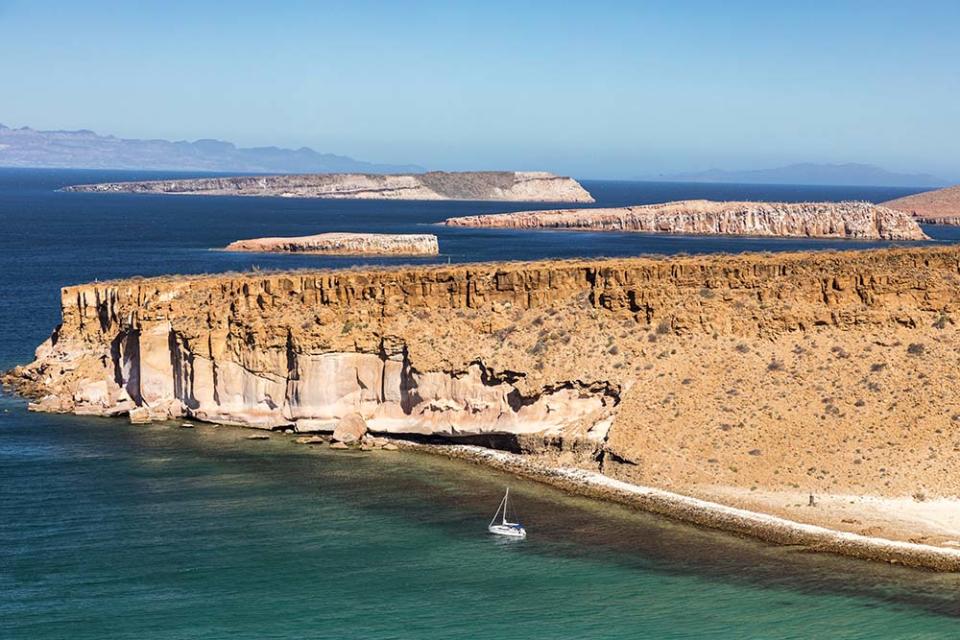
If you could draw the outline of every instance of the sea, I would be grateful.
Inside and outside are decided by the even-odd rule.
[[[182,430],[175,422],[132,427],[124,420],[28,413],[23,399],[0,393],[0,639],[88,639],[473,638],[477,639],[654,638],[960,638],[960,576],[859,561],[751,540],[576,496],[475,465],[414,452],[339,452],[299,446],[279,434],[266,441],[247,441],[245,429],[204,425]],[[890,243],[793,239],[715,238],[616,233],[458,229],[435,225],[448,216],[544,208],[540,203],[360,201],[68,193],[57,190],[68,184],[183,176],[172,172],[0,169],[0,370],[26,362],[59,321],[59,287],[83,282],[141,275],[604,256],[861,248]],[[919,189],[583,181],[602,207],[693,198],[763,200],[887,200]],[[436,233],[442,254],[436,258],[394,260],[218,252],[231,240],[261,236],[314,234],[325,231]],[[506,486],[530,536],[522,541],[498,539],[485,531]],[[960,229],[926,227],[936,244],[960,242]]]

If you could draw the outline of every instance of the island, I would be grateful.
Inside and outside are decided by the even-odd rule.
[[[32,401],[32,410],[129,417],[135,422],[185,419],[279,431],[332,432],[349,422],[395,442],[479,462],[694,523],[804,548],[953,571],[960,570],[960,441],[956,432],[960,406],[957,378],[960,245],[925,247],[616,259],[591,259],[139,278],[68,286],[61,290],[61,321],[30,363],[8,372],[4,381]]]
[[[302,198],[349,199],[518,201],[590,203],[594,201],[591,195],[574,179],[545,172],[432,172],[413,174],[370,174],[364,173],[243,176],[103,183],[68,186],[62,190],[73,192],[175,194],[222,196],[270,196]]]
[[[595,208],[530,211],[448,218],[444,223],[449,226],[533,229],[550,229],[688,234],[836,238],[883,240],[924,240],[928,237],[910,216],[889,208],[863,202],[814,202],[792,203],[754,202],[718,202],[703,200],[687,200],[667,203],[613,208]]]
[[[225,251],[254,252],[305,253],[333,255],[412,256],[432,256],[440,254],[437,236],[429,234],[389,234],[333,232],[306,236],[292,237],[269,237],[234,241],[225,247]]]
[[[960,185],[951,187],[917,194],[885,202],[884,206],[901,211],[913,216],[920,223],[927,224],[960,225]]]

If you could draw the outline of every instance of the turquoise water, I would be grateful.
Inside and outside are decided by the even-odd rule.
[[[960,577],[855,561],[769,545],[672,523],[661,518],[565,494],[469,464],[409,453],[342,453],[307,449],[275,434],[270,441],[245,441],[246,431],[205,425],[189,431],[172,425],[131,426],[120,420],[29,414],[21,400],[0,394],[0,639],[398,638],[960,638]],[[356,260],[305,256],[257,256],[208,251],[236,238],[345,229],[438,232],[443,262],[559,256],[863,247],[875,243],[450,229],[426,226],[447,216],[503,210],[503,203],[322,202],[278,199],[116,196],[54,192],[62,184],[135,177],[114,172],[0,171],[0,370],[26,360],[58,321],[58,287],[99,278],[236,269],[352,265]],[[892,198],[909,190],[731,185],[588,183],[602,206],[692,197],[785,199]],[[492,538],[484,530],[508,483],[531,537],[521,542]],[[931,229],[943,243],[960,240],[960,231]]]
[[[0,515],[0,619],[4,638],[636,638],[942,638],[958,632],[956,592],[960,578],[788,550],[672,523],[664,519],[576,497],[466,463],[410,453],[343,453],[304,448],[277,434],[269,441],[246,441],[244,429],[203,426],[188,431],[172,425],[131,426],[117,420],[31,415],[9,398],[0,410],[0,477],[4,478]],[[519,542],[490,537],[484,528],[508,482],[531,537]]]

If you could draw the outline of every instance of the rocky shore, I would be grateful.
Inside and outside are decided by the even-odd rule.
[[[438,255],[439,249],[437,236],[429,234],[383,234],[361,233],[324,233],[309,236],[291,237],[268,237],[235,241],[225,247],[225,251],[256,252],[307,253],[334,255],[424,256]]]
[[[691,200],[660,204],[613,208],[551,210],[482,215],[449,218],[444,222],[448,226],[606,231],[621,231],[705,235],[733,235],[898,240],[923,240],[928,239],[915,221],[900,211],[863,202],[813,203],[723,202]]]
[[[699,499],[673,492],[619,481],[597,472],[579,468],[546,464],[531,457],[469,445],[435,445],[426,448],[432,453],[473,462],[555,486],[571,493],[616,502],[699,526],[745,535],[777,544],[871,560],[948,572],[960,572],[960,549],[867,536],[799,522],[766,514]]]
[[[594,199],[576,180],[544,172],[430,172],[419,174],[310,174],[247,176],[88,184],[65,187],[64,191],[77,192],[118,193],[177,194],[224,196],[269,196],[307,198],[344,199],[524,201],[590,203]]]
[[[5,382],[33,400],[32,410],[127,416],[134,422],[184,418],[301,433],[333,431],[346,415],[358,414],[375,435],[475,444],[516,453],[532,463],[599,474],[612,480],[863,537],[918,543],[948,550],[960,545],[960,524],[943,512],[960,493],[957,372],[960,338],[954,328],[960,308],[960,247],[567,261],[133,279],[65,287],[61,294],[62,322],[31,363],[7,373]],[[716,527],[747,531],[719,520]],[[807,508],[807,495],[823,507]]]
[[[960,185],[948,188],[925,192],[897,199],[882,204],[887,207],[904,212],[914,217],[919,223],[926,224],[960,225]]]

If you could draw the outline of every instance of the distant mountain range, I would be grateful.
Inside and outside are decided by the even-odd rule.
[[[774,184],[878,186],[893,187],[936,187],[946,185],[947,181],[928,174],[906,174],[891,172],[873,165],[851,163],[843,164],[824,164],[803,163],[768,169],[730,171],[715,169],[699,172],[657,176],[657,180],[700,182]]]
[[[25,167],[199,171],[253,173],[400,173],[423,172],[424,168],[414,165],[391,165],[370,163],[343,156],[317,152],[309,148],[289,149],[274,147],[237,148],[233,143],[216,140],[179,141],[128,139],[100,135],[88,130],[64,131],[41,131],[28,128],[10,128],[0,124],[0,166]]]

